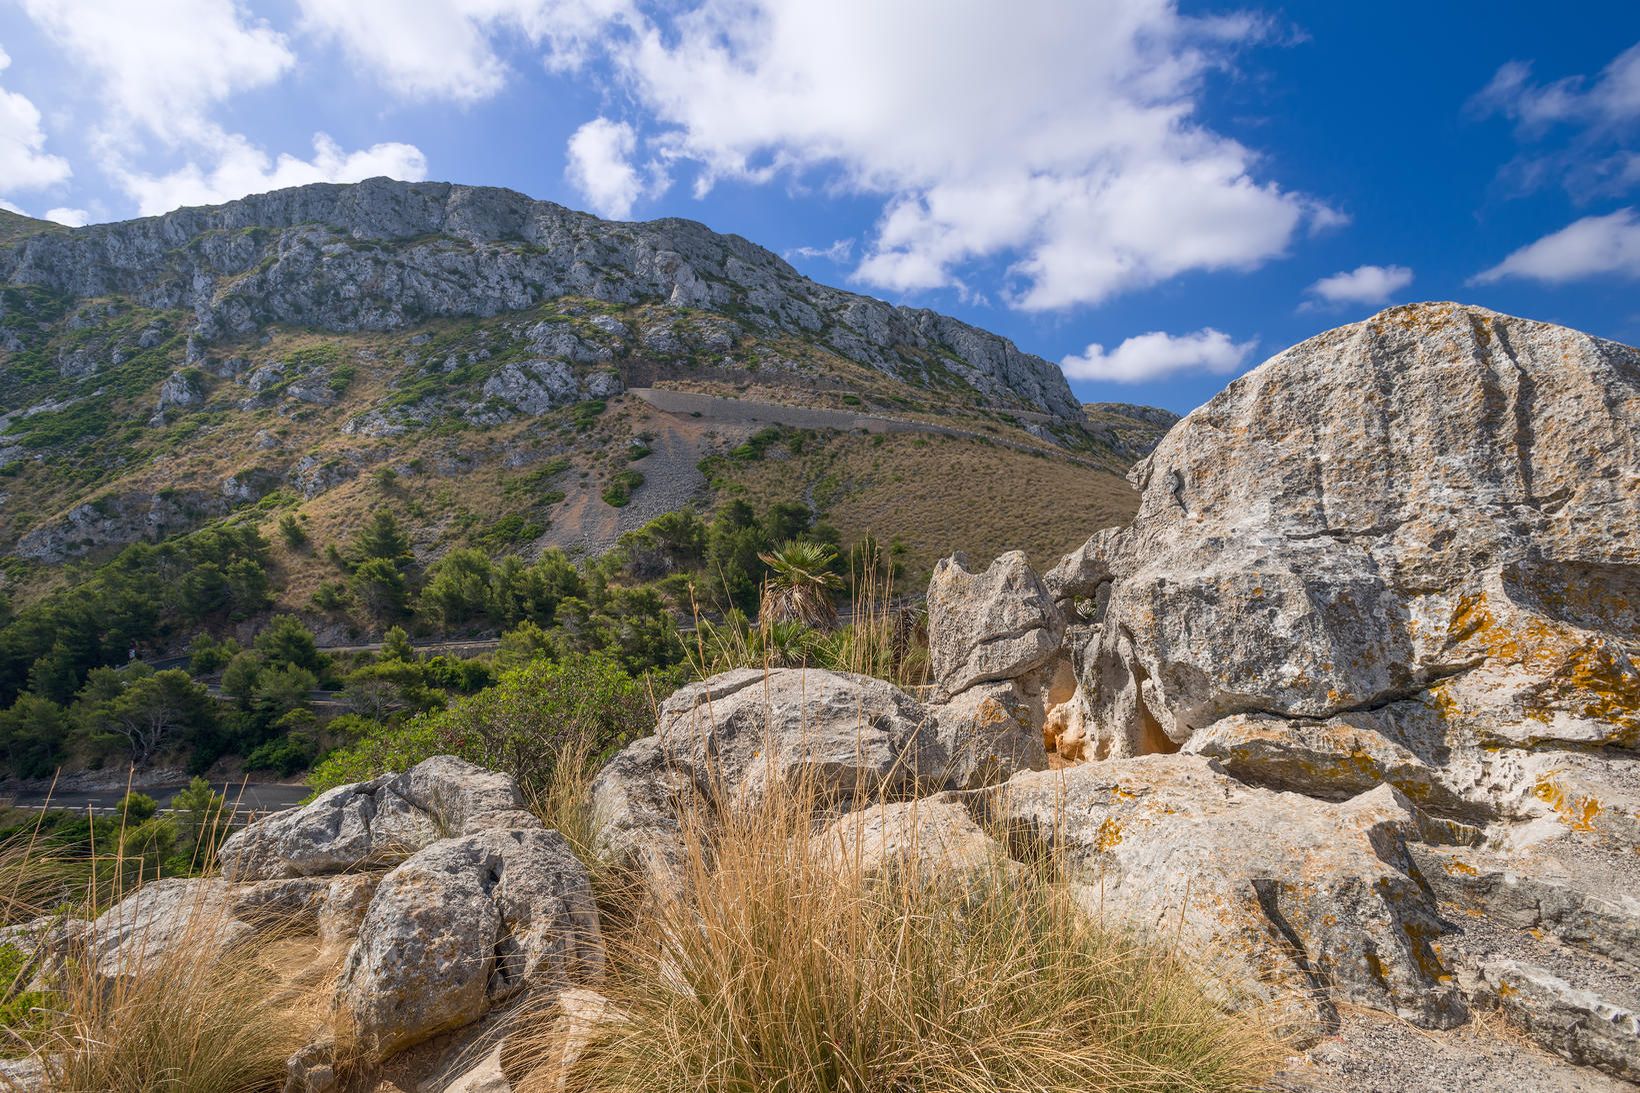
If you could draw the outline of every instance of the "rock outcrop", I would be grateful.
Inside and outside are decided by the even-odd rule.
[[[1091,760],[1068,771],[1017,775],[996,793],[994,808],[1033,837],[1069,848],[1073,873],[1105,910],[1153,929],[1170,922],[1204,956],[1238,963],[1237,983],[1307,1019],[1311,1033],[1339,1027],[1338,1000],[1443,1029],[1478,1009],[1497,1009],[1549,1050],[1622,1078],[1640,1075],[1640,997],[1633,988],[1640,910],[1632,898],[1640,826],[1640,351],[1572,331],[1451,303],[1396,308],[1279,353],[1177,424],[1130,476],[1143,495],[1133,524],[1097,534],[1042,579],[1065,623],[1063,644],[1046,661],[1072,670],[1058,681],[1048,742],[1060,760]],[[1046,618],[1039,591],[1015,579],[998,606],[994,590],[971,581],[958,611],[938,601],[951,585],[935,581],[930,618]],[[967,683],[965,633],[953,628],[940,682]],[[983,686],[1039,687],[1034,653]]]
[[[1179,423],[1131,476],[1144,493],[1132,526],[1099,534],[1046,578],[1057,598],[1099,624],[1081,672],[1097,748],[1110,756],[1174,750],[1222,719],[1236,715],[1363,725],[1441,769],[1444,783],[1483,807],[1499,807],[1488,747],[1633,747],[1640,743],[1640,681],[1629,653],[1640,626],[1640,352],[1571,331],[1447,303],[1401,307],[1310,340],[1270,359]]]

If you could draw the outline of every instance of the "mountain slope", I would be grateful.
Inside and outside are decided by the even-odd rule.
[[[349,186],[315,185],[129,222],[74,229],[6,221],[0,244],[0,541],[14,597],[61,581],[60,563],[185,531],[243,509],[267,527],[293,513],[320,544],[342,542],[371,510],[389,506],[407,518],[423,562],[458,544],[528,554],[550,544],[596,552],[651,517],[681,506],[784,491],[835,520],[847,540],[866,533],[987,552],[1008,545],[1004,526],[971,536],[972,502],[996,493],[1035,554],[1066,550],[1092,525],[1127,519],[1133,496],[1120,473],[1162,430],[1135,408],[1119,430],[1085,416],[1057,368],[997,336],[927,310],[902,308],[811,282],[767,250],[685,220],[616,224],[505,190],[376,180]],[[289,606],[300,606],[330,574],[315,552],[286,558]],[[905,506],[908,489],[933,504]]]

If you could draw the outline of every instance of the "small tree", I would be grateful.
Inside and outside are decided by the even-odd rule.
[[[226,802],[224,796],[213,791],[204,778],[195,776],[190,782],[188,787],[177,794],[170,803],[181,843],[195,854],[195,865],[202,865],[207,854],[226,833]]]
[[[406,586],[405,576],[393,562],[382,558],[369,558],[361,563],[352,576],[353,589],[358,598],[372,614],[378,617],[395,617],[401,615],[405,609]]]
[[[279,519],[278,526],[281,535],[289,547],[293,550],[303,550],[309,545],[310,541],[309,535],[296,516],[291,513],[286,513]]]
[[[380,658],[384,662],[397,662],[412,663],[416,660],[415,650],[405,630],[400,626],[395,625],[385,633]]]
[[[385,508],[378,508],[353,540],[351,552],[356,561],[362,563],[371,559],[387,561],[396,567],[412,558],[411,540],[391,511]]]
[[[827,628],[836,622],[837,612],[832,596],[842,585],[842,580],[832,569],[837,554],[827,545],[802,541],[788,541],[775,552],[758,555],[771,571],[763,586],[760,623],[765,626],[780,622],[798,622],[816,628]]]

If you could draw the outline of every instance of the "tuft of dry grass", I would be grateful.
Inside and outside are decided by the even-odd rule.
[[[1165,949],[1090,920],[1051,868],[999,859],[981,870],[876,869],[813,843],[814,819],[828,804],[811,786],[786,787],[775,778],[774,789],[754,801],[729,802],[687,822],[685,876],[676,896],[646,902],[623,927],[606,931],[612,970],[604,990],[627,1019],[600,1025],[567,1074],[534,1073],[522,1088],[608,1093],[987,1093],[1220,1091],[1258,1089],[1285,1057],[1280,1041],[1252,1017],[1226,1013],[1211,1000],[1198,971]],[[538,1059],[550,1057],[551,1031],[541,1033]]]
[[[0,849],[0,917],[15,923],[46,913],[87,922],[70,932],[66,951],[54,953],[42,964],[24,959],[0,988],[0,1002],[17,1011],[0,1047],[0,1054],[31,1057],[43,1067],[45,1087],[56,1093],[99,1093],[116,1090],[138,1093],[252,1093],[281,1087],[287,1058],[306,1042],[319,1021],[326,995],[309,965],[299,983],[290,976],[294,954],[277,939],[292,933],[288,923],[258,920],[254,936],[236,941],[245,931],[213,884],[201,881],[164,916],[137,916],[103,925],[98,913],[142,893],[141,861],[123,857],[124,837],[110,837],[110,855],[59,860],[32,836]],[[110,975],[98,958],[117,943],[124,953],[145,953],[135,974]],[[214,829],[201,845],[215,847]]]
[[[279,1088],[289,1056],[305,1043],[318,1023],[319,995],[311,990],[269,988],[275,975],[252,946],[221,953],[202,941],[174,948],[151,971],[106,982],[91,974],[85,961],[68,960],[59,974],[41,1030],[29,1036],[36,1057],[44,1063],[51,1089],[59,1093],[96,1093],[109,1090],[154,1093],[250,1093]]]

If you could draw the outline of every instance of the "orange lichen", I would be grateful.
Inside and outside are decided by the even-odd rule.
[[[1452,859],[1445,863],[1444,869],[1449,873],[1455,875],[1478,876],[1478,869],[1462,861]]]
[[[1594,822],[1602,809],[1600,802],[1594,797],[1569,794],[1557,783],[1546,777],[1541,779],[1534,785],[1533,794],[1548,805],[1572,831],[1591,832],[1595,831]]]
[[[1095,845],[1096,852],[1105,853],[1110,851],[1122,841],[1120,824],[1111,818],[1107,817],[1102,822],[1096,834]]]

